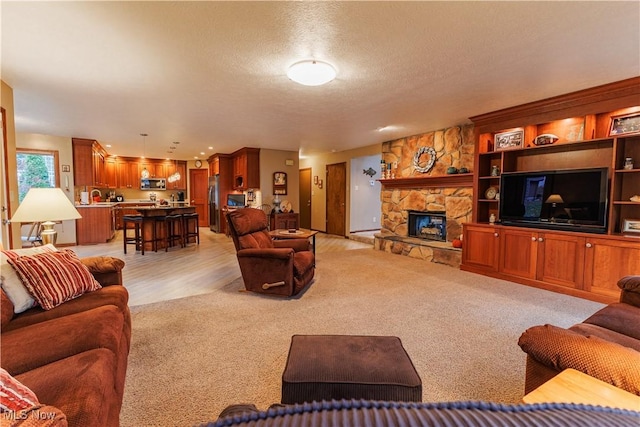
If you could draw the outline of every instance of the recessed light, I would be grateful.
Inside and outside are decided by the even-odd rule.
[[[297,83],[308,86],[318,86],[323,85],[335,79],[336,75],[336,71],[333,66],[325,62],[316,60],[304,60],[293,64],[289,68],[286,75],[292,80]]]
[[[211,146],[208,147],[209,150],[213,150],[213,147]]]
[[[106,144],[106,148],[110,148],[113,146],[110,144]]]

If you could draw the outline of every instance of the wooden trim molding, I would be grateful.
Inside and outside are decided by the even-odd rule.
[[[456,174],[437,176],[413,177],[389,179],[378,179],[383,188],[432,188],[455,187],[473,187],[473,173],[467,173],[465,174]]]
[[[495,111],[471,117],[470,118],[477,130],[484,132],[492,130],[513,127],[514,123],[522,125],[524,121],[530,123],[537,123],[575,116],[604,112],[635,105],[640,98],[640,77],[634,77],[628,79],[574,92]]]

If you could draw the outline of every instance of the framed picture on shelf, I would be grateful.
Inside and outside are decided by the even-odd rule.
[[[494,139],[494,146],[496,151],[506,150],[511,149],[516,149],[523,148],[524,136],[524,129],[521,128],[510,131],[495,134]]]
[[[287,195],[287,174],[284,172],[274,172],[273,177],[273,195]]]
[[[640,111],[635,113],[618,116],[613,116],[611,120],[610,136],[623,135],[635,133],[640,133]]]
[[[622,233],[627,234],[627,233],[640,234],[640,219],[624,219],[623,222],[622,229]]]

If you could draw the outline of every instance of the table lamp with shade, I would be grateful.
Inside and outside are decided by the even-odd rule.
[[[562,204],[565,202],[560,194],[552,194],[546,199],[545,204],[551,204],[552,212],[552,214],[550,220],[551,222],[555,222],[555,212],[558,204]]]
[[[43,244],[55,244],[57,239],[57,233],[54,229],[55,221],[78,219],[82,218],[74,206],[64,193],[60,188],[31,188],[9,221],[13,223],[21,223],[36,222],[41,223],[42,227],[41,236]]]

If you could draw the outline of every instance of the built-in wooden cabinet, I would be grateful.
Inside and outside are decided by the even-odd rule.
[[[270,230],[281,229],[299,229],[299,213],[273,213],[270,217]]]
[[[107,188],[111,189],[118,188],[117,179],[117,162],[115,157],[111,156],[105,158],[104,165],[105,165],[104,170],[104,184]]]
[[[551,230],[543,230],[484,224],[463,224],[463,240],[464,244],[461,269],[598,301],[611,302],[619,298],[619,289],[616,284],[621,277],[632,274],[640,274],[640,241],[630,241],[622,236],[604,236],[585,233],[566,232]]]
[[[118,157],[116,163],[117,187],[126,189],[140,188],[140,178],[139,165],[137,159],[132,158]]]
[[[72,140],[73,161],[74,169],[73,167],[74,182],[76,186],[93,186],[94,182],[94,177],[93,170],[94,166],[93,157],[93,150],[92,146],[95,141],[86,139],[74,138]]]
[[[500,244],[500,231],[497,227],[491,226],[472,224],[465,224],[463,228],[463,241],[465,246],[462,255],[462,264],[470,269],[479,272],[497,272],[498,268]]]
[[[161,161],[159,161],[152,159],[144,159],[139,162],[139,170],[141,171],[145,169],[149,172],[149,178],[166,178],[167,176],[166,168],[166,164]]]
[[[97,141],[89,139],[77,138],[72,138],[72,144],[74,171],[74,182],[76,186],[116,188],[116,167],[115,163]]]
[[[104,243],[112,239],[115,235],[116,221],[116,208],[109,206],[80,207],[79,212],[82,218],[76,220],[76,240],[78,245],[86,245]]]
[[[640,273],[640,234],[625,233],[624,220],[640,218],[640,202],[631,200],[632,196],[640,195],[640,131],[612,132],[613,123],[617,118],[640,113],[640,77],[630,79],[520,106],[472,117],[476,138],[473,189],[473,222],[464,225],[462,269],[605,302],[615,300],[620,293],[615,283],[624,275]],[[507,172],[527,172],[581,168],[607,168],[609,172],[607,225],[605,234],[590,234],[579,231],[561,231],[500,225],[500,175]],[[515,131],[522,131],[522,142],[512,147],[496,147],[496,134]],[[550,133],[558,137],[552,144],[535,145],[536,137]],[[628,156],[633,159],[634,167],[626,170],[623,163]],[[487,191],[491,187],[495,188],[498,197]],[[497,220],[494,225],[489,224],[492,216]]]
[[[165,163],[165,167],[166,177],[168,178],[177,172],[179,174],[180,178],[172,182],[171,183],[168,179],[166,185],[167,190],[182,189],[186,189],[186,174],[187,168],[186,161],[169,161]]]
[[[257,148],[250,148],[246,147],[237,151],[232,154],[233,162],[233,181],[234,189],[242,191],[249,189],[260,189],[260,173],[259,156],[260,150]]]

